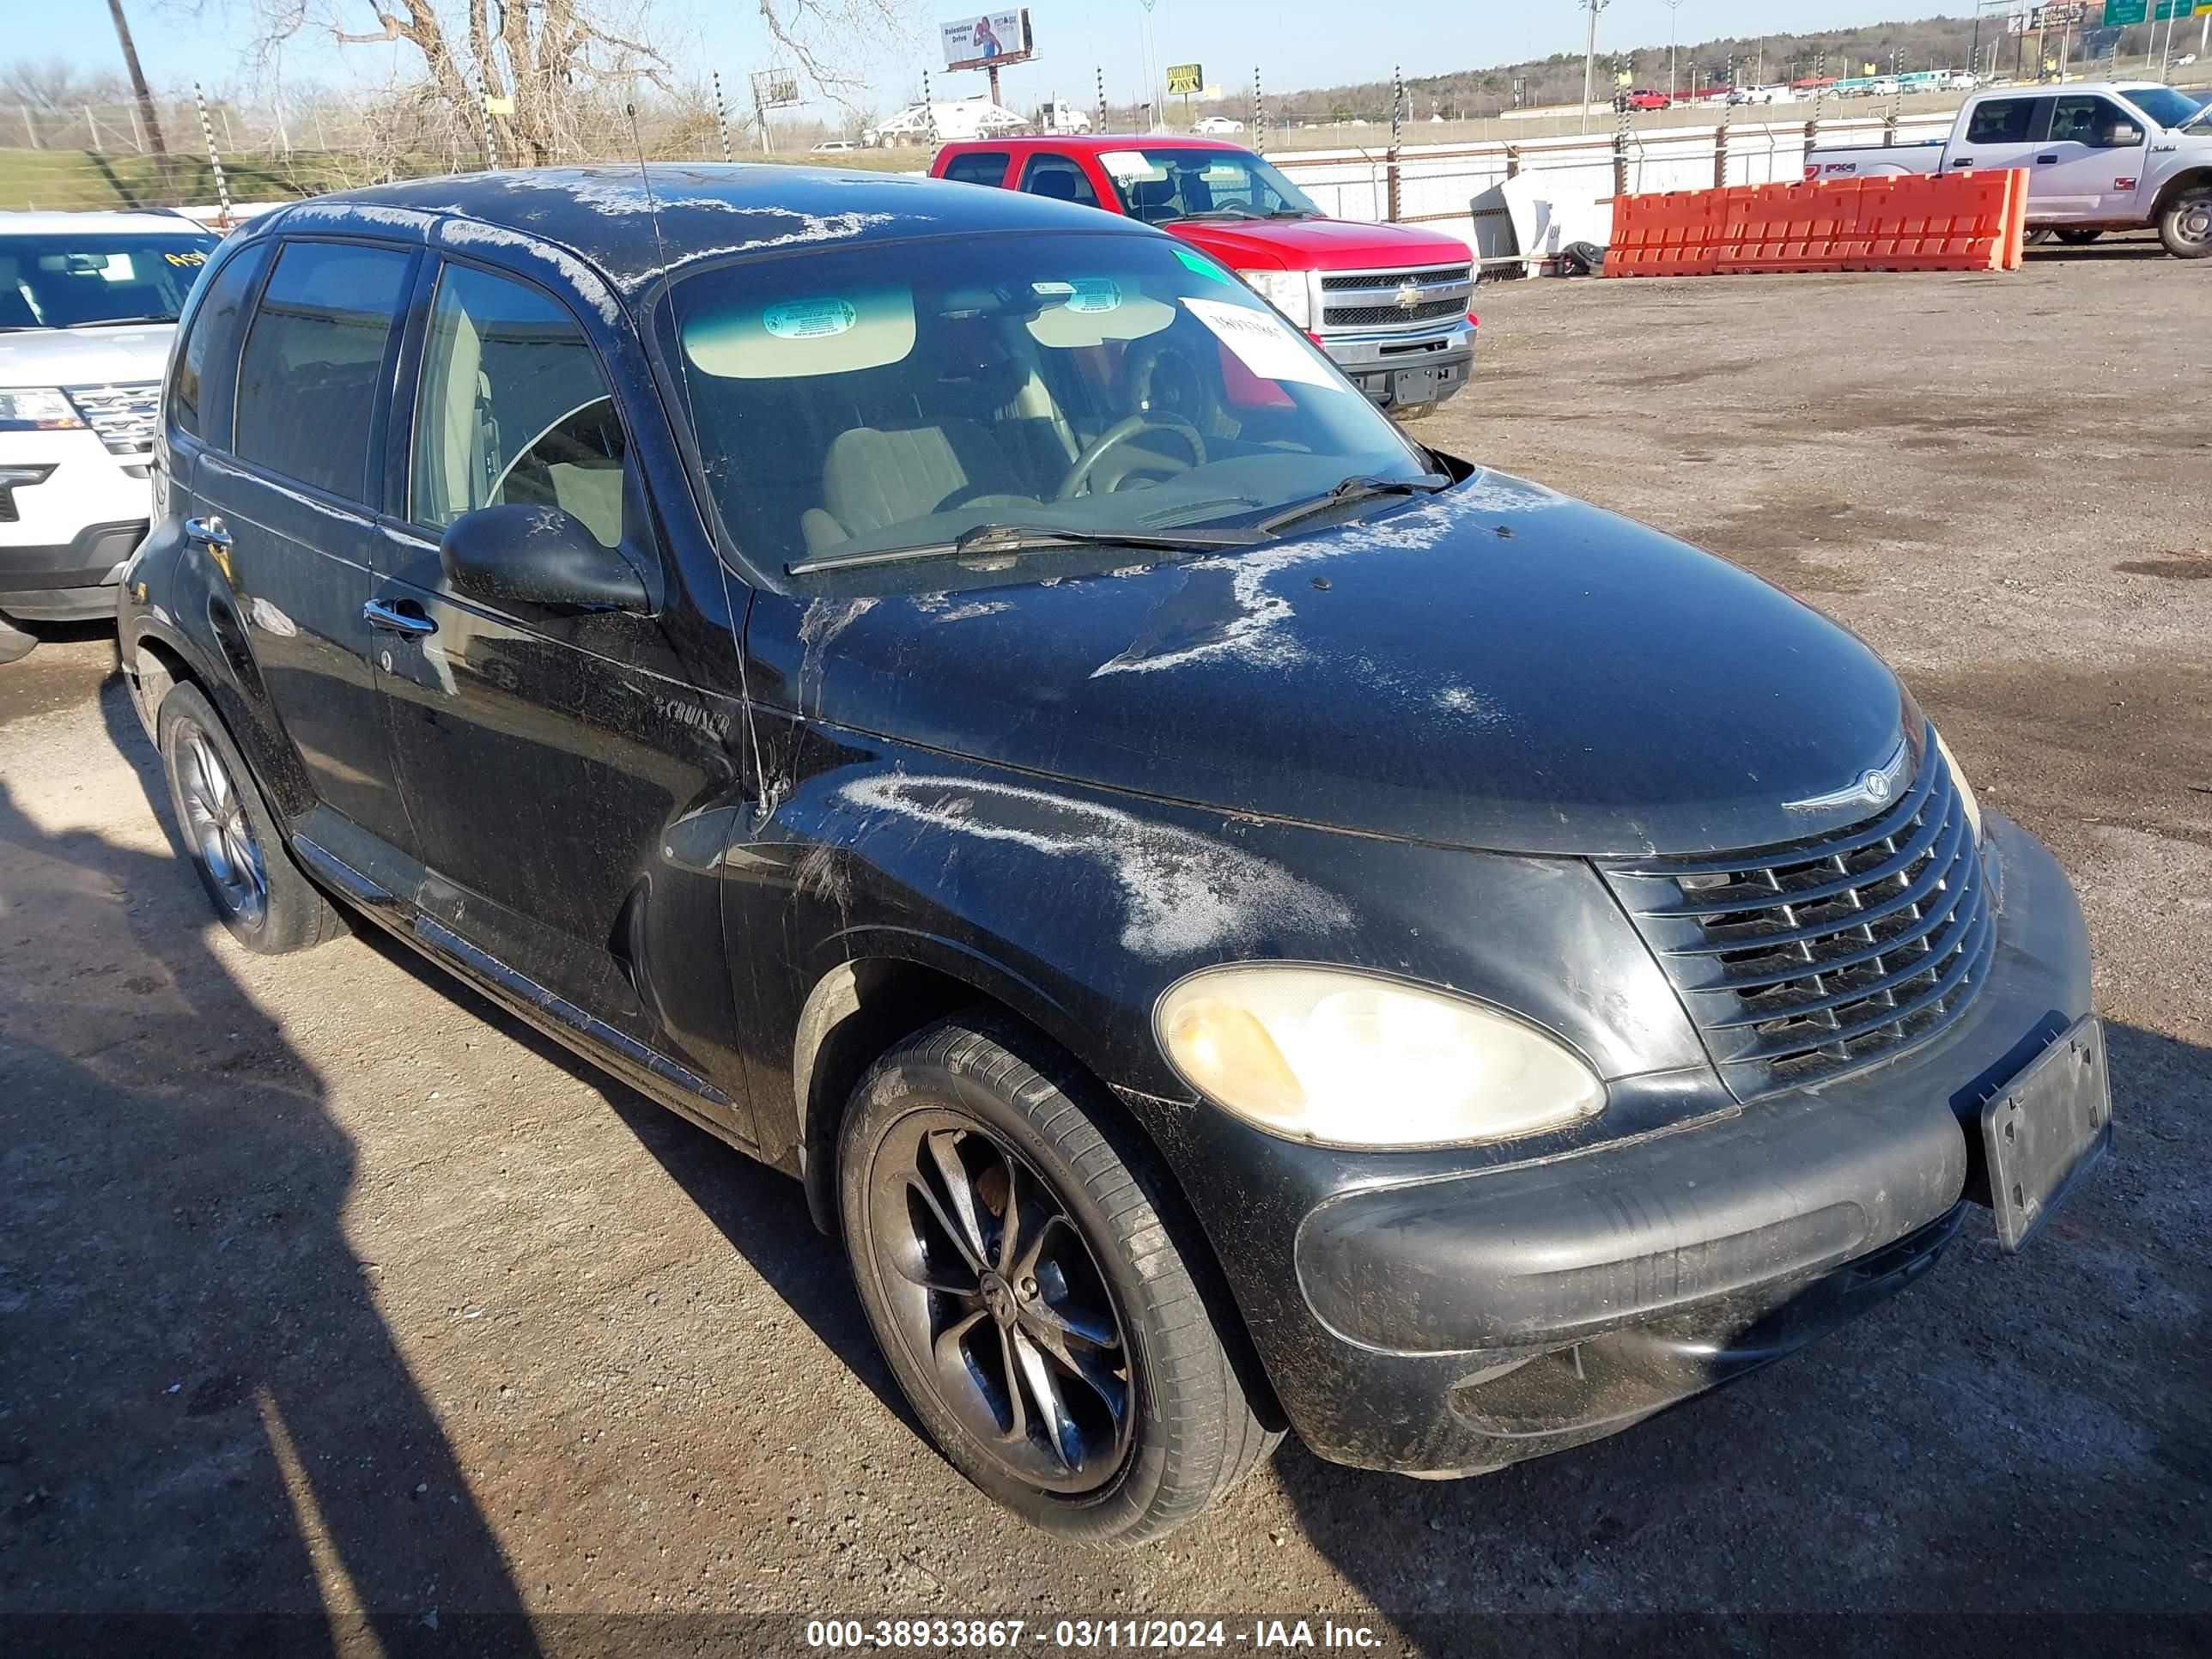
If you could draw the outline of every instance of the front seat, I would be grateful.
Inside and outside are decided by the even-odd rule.
[[[861,427],[843,431],[829,446],[823,470],[823,507],[806,509],[800,527],[811,551],[819,552],[885,527],[921,518],[979,495],[1018,492],[1019,482],[1012,463],[986,428],[970,420],[953,419],[937,424],[891,428]]]

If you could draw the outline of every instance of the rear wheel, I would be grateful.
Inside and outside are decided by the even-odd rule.
[[[2046,227],[2027,230],[2022,239],[2025,246],[2039,246],[2051,241],[2056,234],[2052,228]]]
[[[2212,188],[2194,187],[2180,194],[2166,206],[2160,219],[2160,240],[2168,253],[2180,258],[2199,258],[2212,256]]]
[[[1124,1546],[1155,1537],[1190,1519],[1254,1469],[1279,1441],[1255,1417],[1188,1262],[1175,1244],[1145,1158],[1079,1102],[1086,1091],[1063,1063],[1022,1030],[977,1016],[951,1020],[912,1037],[878,1062],[856,1090],[842,1132],[839,1178],[844,1235],[862,1302],[883,1351],[918,1416],[951,1464],[983,1492],[1039,1527],[1078,1542]]]
[[[0,617],[0,665],[15,662],[27,655],[39,643],[37,636],[14,626],[4,617]]]
[[[2098,240],[2104,233],[2100,228],[2059,228],[2056,233],[2057,240],[2063,245],[2075,246],[2089,245]]]
[[[168,690],[157,716],[157,740],[175,814],[197,873],[226,927],[242,945],[260,954],[277,954],[313,946],[344,931],[337,912],[292,861],[259,789],[222,722],[198,687],[184,684]]]

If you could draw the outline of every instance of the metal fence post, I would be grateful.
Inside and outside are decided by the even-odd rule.
[[[1253,84],[1253,125],[1255,151],[1261,155],[1265,155],[1267,145],[1267,125],[1260,71],[1255,66]]]
[[[1715,143],[1716,148],[1713,184],[1715,188],[1725,188],[1728,183],[1729,146],[1732,107],[1723,103],[1719,125],[1716,128]]]
[[[1394,89],[1390,125],[1390,137],[1387,161],[1387,218],[1395,223],[1401,217],[1401,179],[1400,161],[1401,123],[1404,96],[1401,70],[1394,65]]]
[[[1521,152],[1516,145],[1508,143],[1504,149],[1505,178],[1510,179],[1517,178],[1521,170]]]
[[[933,152],[939,147],[939,137],[934,111],[928,73],[925,71],[921,75],[927,141]]]
[[[1613,145],[1613,192],[1616,196],[1628,194],[1628,161],[1630,127],[1630,116],[1628,107],[1624,100],[1618,112]]]
[[[1108,124],[1108,106],[1103,76],[1103,66],[1094,66],[1096,83],[1097,107],[1097,131],[1103,133],[1106,131]]]
[[[725,98],[718,69],[712,73],[712,78],[718,129],[723,157],[726,163],[732,163],[734,158],[728,131]]]
[[[225,177],[216,147],[214,131],[204,93],[199,84],[194,82],[194,94],[219,204],[219,226],[227,230],[231,224],[231,205]]]

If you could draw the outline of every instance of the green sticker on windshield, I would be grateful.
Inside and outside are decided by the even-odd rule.
[[[852,303],[842,299],[824,298],[792,301],[769,306],[763,312],[763,324],[769,332],[783,338],[802,339],[841,334],[854,327],[859,313]]]
[[[1175,250],[1176,256],[1188,269],[1201,276],[1234,287],[1237,285],[1226,271],[1208,258],[1186,248],[1178,246]]]

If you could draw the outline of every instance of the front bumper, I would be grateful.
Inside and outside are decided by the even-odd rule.
[[[1477,330],[1465,320],[1445,329],[1413,334],[1381,332],[1371,334],[1325,332],[1316,337],[1324,351],[1370,399],[1384,410],[1431,406],[1452,397],[1466,385],[1471,367]]]
[[[116,610],[114,583],[149,526],[143,520],[87,525],[68,543],[58,545],[0,544],[0,615],[23,621],[78,621],[112,618]]]
[[[9,433],[0,439],[0,466],[35,478],[10,484],[0,509],[0,614],[15,620],[74,621],[111,618],[115,611],[114,580],[149,527],[151,495],[149,454],[112,454],[90,429]]]
[[[1929,1267],[1958,1228],[1966,1200],[1987,1200],[1977,1124],[1982,1103],[2087,1010],[2089,952],[2077,902],[2057,863],[2024,830],[1993,817],[1990,840],[2002,869],[1998,944],[1989,981],[1967,1012],[1940,1036],[1885,1064],[1819,1086],[1717,1108],[1680,1127],[1544,1160],[1301,1195],[1285,1251],[1295,1292],[1270,1297],[1244,1263],[1230,1266],[1257,1346],[1291,1421],[1319,1455],[1350,1464],[1433,1475],[1474,1474],[1597,1438],[1791,1352],[1900,1288]],[[1261,1244],[1271,1228],[1249,1228],[1246,1243]]]

